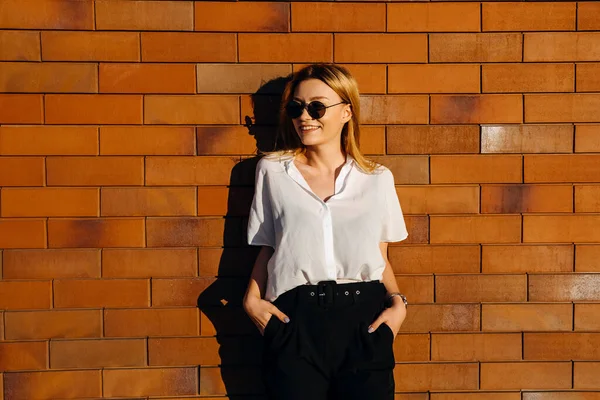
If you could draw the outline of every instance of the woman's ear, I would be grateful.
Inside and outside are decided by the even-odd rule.
[[[350,104],[346,104],[344,107],[344,108],[342,116],[342,122],[345,123],[351,120],[353,113],[352,114],[352,109]]]

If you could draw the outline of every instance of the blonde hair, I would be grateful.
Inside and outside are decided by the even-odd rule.
[[[279,124],[276,142],[276,151],[264,153],[268,155],[287,156],[294,156],[305,153],[306,149],[295,130],[292,120],[286,113],[285,106],[292,100],[297,86],[303,81],[310,79],[317,79],[325,83],[339,95],[343,102],[349,104],[352,110],[352,118],[344,124],[341,134],[341,147],[344,152],[351,155],[362,170],[368,173],[374,172],[378,165],[364,157],[359,149],[360,131],[359,121],[360,113],[360,103],[358,86],[355,80],[348,70],[338,65],[332,64],[311,64],[294,73],[291,80],[287,84],[283,93],[279,114]]]

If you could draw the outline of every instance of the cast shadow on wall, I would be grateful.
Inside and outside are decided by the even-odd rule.
[[[262,337],[242,308],[242,301],[259,248],[246,245],[246,232],[247,220],[253,196],[255,171],[259,156],[241,160],[231,171],[230,183],[223,239],[223,248],[216,277],[198,297],[197,304],[201,312],[201,336],[216,336],[219,347],[220,374],[224,387],[220,384],[218,368],[202,368],[200,374],[200,395],[228,395],[230,400],[264,400],[264,389],[261,376],[262,350]],[[276,150],[275,134],[282,93],[290,77],[282,77],[271,80],[260,87],[252,96],[253,116],[244,116],[244,121],[250,135],[254,137],[258,152]],[[202,251],[200,253],[200,271],[203,269]]]

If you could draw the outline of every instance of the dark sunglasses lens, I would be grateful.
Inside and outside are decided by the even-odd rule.
[[[314,119],[318,119],[323,117],[325,113],[326,109],[325,105],[322,103],[318,101],[314,101],[310,103],[309,103],[307,107],[307,110],[310,116]]]
[[[286,109],[287,114],[291,119],[297,118],[302,115],[304,108],[303,104],[299,102],[294,101],[287,104]]]

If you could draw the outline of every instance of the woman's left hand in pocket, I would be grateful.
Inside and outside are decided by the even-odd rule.
[[[397,297],[393,300],[401,300],[399,301],[395,301],[393,305],[381,312],[377,319],[369,326],[369,333],[371,333],[378,329],[382,323],[386,323],[389,326],[395,337],[398,333],[403,322],[406,316],[406,307],[400,298]]]

